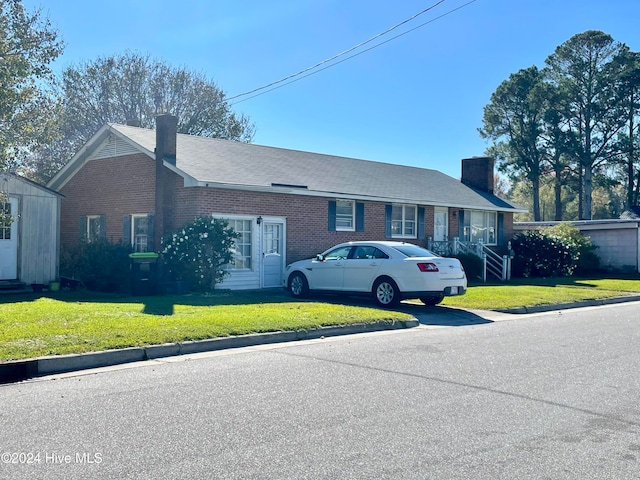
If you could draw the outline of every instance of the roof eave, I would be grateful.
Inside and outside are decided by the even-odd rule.
[[[226,189],[264,193],[275,193],[326,198],[337,198],[351,200],[372,201],[390,203],[424,205],[462,209],[503,212],[524,213],[528,213],[528,210],[516,208],[507,208],[496,206],[483,206],[481,209],[478,205],[456,204],[450,204],[430,201],[423,199],[412,199],[353,194],[338,192],[331,192],[312,190],[302,188],[259,185],[234,184],[209,181],[199,181],[181,172],[185,179],[185,186]],[[187,184],[187,177],[191,179]]]

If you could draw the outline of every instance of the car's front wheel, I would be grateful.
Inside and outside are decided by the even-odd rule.
[[[292,296],[296,298],[303,298],[307,296],[309,290],[308,283],[305,277],[302,273],[298,272],[293,272],[289,280],[289,290]]]
[[[374,298],[379,306],[386,307],[390,307],[399,303],[400,299],[400,293],[398,288],[394,281],[389,278],[380,278],[375,283],[373,289]]]
[[[442,302],[444,298],[444,296],[443,295],[439,295],[437,296],[421,297],[420,299],[423,303],[424,304],[428,306],[434,306]]]

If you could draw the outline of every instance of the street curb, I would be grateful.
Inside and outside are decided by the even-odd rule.
[[[636,301],[640,301],[640,295],[628,295],[630,296],[603,298],[604,299],[596,299],[577,302],[573,302],[562,304],[542,305],[527,307],[522,307],[503,309],[498,309],[492,310],[497,312],[513,314],[524,314],[539,313],[585,307],[611,305]]]
[[[0,363],[0,384],[20,381],[40,376],[77,371],[88,369],[189,354],[259,345],[270,344],[379,331],[412,328],[421,325],[416,318],[405,321],[383,321],[367,324],[363,323],[322,327],[306,330],[271,332],[165,344],[86,353],[44,357]]]

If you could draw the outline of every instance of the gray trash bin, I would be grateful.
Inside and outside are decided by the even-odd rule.
[[[158,274],[157,268],[159,255],[157,253],[150,252],[146,253],[133,253],[129,255],[131,259],[131,294],[134,296],[148,296],[157,294]]]

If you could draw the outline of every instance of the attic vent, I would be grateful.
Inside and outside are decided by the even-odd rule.
[[[271,186],[274,187],[294,188],[304,189],[308,189],[308,186],[304,185],[287,184],[279,183],[271,183]]]
[[[89,160],[129,155],[137,153],[139,152],[135,147],[114,135],[110,135],[108,139],[103,144],[95,153],[90,156]]]

